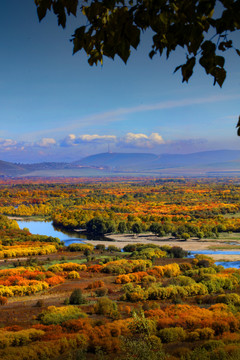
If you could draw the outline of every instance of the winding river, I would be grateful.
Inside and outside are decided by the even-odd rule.
[[[66,246],[70,245],[72,243],[82,243],[87,239],[86,235],[76,231],[65,231],[58,229],[53,226],[51,222],[37,221],[20,220],[16,220],[20,228],[21,229],[26,228],[30,229],[29,230],[32,234],[45,235],[59,238],[62,242],[63,241]]]
[[[26,228],[33,234],[45,235],[49,236],[58,237],[62,241],[63,241],[66,246],[70,245],[72,243],[83,243],[86,239],[90,240],[94,238],[89,237],[81,232],[73,231],[67,231],[60,229],[54,227],[51,222],[21,220],[17,220],[18,224],[21,229]],[[194,257],[194,255],[199,254],[203,254],[207,255],[216,254],[224,255],[229,254],[236,255],[240,255],[240,250],[225,251],[221,251],[203,250],[201,251],[192,251],[190,257]],[[216,262],[217,265],[221,265],[227,268],[233,267],[236,268],[240,268],[240,261],[228,261],[220,262]],[[104,239],[103,237],[99,237],[94,240],[99,240]]]

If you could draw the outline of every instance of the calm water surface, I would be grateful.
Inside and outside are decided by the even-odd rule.
[[[74,231],[63,231],[54,227],[51,222],[37,221],[27,221],[17,220],[18,226],[19,224],[20,229],[26,228],[30,229],[29,230],[32,234],[45,235],[59,238],[62,242],[63,241],[66,246],[70,245],[72,243],[81,243],[88,238],[84,234]]]
[[[199,251],[191,251],[191,254],[194,255],[198,254],[211,255],[215,254],[224,255],[240,255],[240,250],[220,251],[222,250],[203,250]]]
[[[224,251],[216,250],[203,250],[201,251],[191,251],[189,257],[193,257],[198,254],[209,255],[217,254],[222,255],[240,255],[240,251],[238,250]],[[216,265],[220,265],[226,268],[240,268],[240,261],[216,261],[215,263]]]
[[[51,222],[37,221],[17,220],[18,224],[21,229],[28,228],[31,233],[34,234],[44,235],[56,237],[63,241],[66,246],[70,245],[72,243],[84,243],[85,239],[91,240],[92,238],[80,232],[72,231],[65,231],[58,229],[53,226]],[[202,251],[190,251],[190,257],[194,257],[194,255],[199,254],[203,254],[207,255],[216,254],[224,255],[228,254],[235,255],[240,255],[240,250],[222,251],[204,250]],[[216,262],[217,265],[221,265],[227,268],[232,267],[236,268],[240,268],[240,261],[229,261],[227,262]],[[105,237],[98,237],[97,240],[103,240]]]

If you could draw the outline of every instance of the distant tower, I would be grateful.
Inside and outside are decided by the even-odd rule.
[[[108,153],[111,153],[110,148],[110,144],[108,144]]]

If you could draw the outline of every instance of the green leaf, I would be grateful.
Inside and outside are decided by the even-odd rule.
[[[76,29],[72,39],[71,40],[73,43],[74,44],[73,53],[74,54],[83,48],[84,44],[85,28],[87,27],[83,26],[77,29]]]
[[[64,29],[66,25],[66,16],[64,7],[61,1],[59,0],[58,1],[53,3],[53,9],[55,14],[57,15],[58,19],[58,25],[61,25]]]
[[[50,0],[35,0],[35,4],[37,5],[37,12],[39,20],[40,21],[46,16],[47,10],[49,10],[51,9],[52,1]]]
[[[225,44],[227,43],[224,42],[220,42],[220,43],[218,47],[219,50],[222,51],[226,51]]]
[[[181,67],[182,69],[182,65],[180,65],[176,67],[174,71],[174,73],[177,72]]]
[[[128,41],[122,41],[121,44],[118,45],[117,49],[117,53],[119,56],[124,62],[126,64],[128,59],[130,55],[130,45]]]
[[[182,82],[186,81],[187,83],[190,77],[191,77],[193,73],[193,69],[195,65],[196,61],[195,57],[191,57],[193,58],[188,59],[186,63],[187,64],[185,64],[181,66],[182,76]]]
[[[239,127],[240,127],[240,117],[239,115],[237,126],[236,124],[236,128]]]
[[[227,41],[225,45],[227,48],[231,48],[232,46],[232,40],[228,40],[230,41]]]
[[[136,49],[140,41],[140,31],[137,27],[133,26],[132,25],[129,33],[131,45]]]
[[[78,3],[82,12],[79,17],[80,24],[72,39],[73,45],[73,54],[80,50],[87,52],[90,65],[103,61],[101,56],[105,55],[113,59],[118,55],[126,63],[130,55],[131,46],[137,50],[141,34],[149,28],[153,34],[151,50],[148,57],[152,58],[158,51],[161,57],[166,50],[166,58],[179,47],[186,49],[187,63],[176,67],[175,72],[181,69],[183,81],[187,81],[192,76],[195,63],[195,56],[201,53],[199,61],[207,73],[214,77],[214,84],[218,83],[221,87],[226,76],[226,72],[224,68],[224,57],[216,55],[216,48],[223,52],[232,47],[240,57],[240,52],[230,38],[230,33],[240,29],[239,15],[240,11],[240,0],[219,0],[223,7],[223,11],[216,11],[218,2],[214,0],[198,0],[194,1],[184,0],[135,0],[83,0],[80,4],[80,0],[34,0],[37,8],[38,17],[40,21],[46,16],[48,10],[53,11],[58,19],[58,24],[65,28],[67,16],[72,14],[76,16]],[[93,53],[94,49],[98,53]]]
[[[66,6],[68,14],[68,15],[73,14],[75,17],[77,13],[78,0],[70,0],[72,1],[68,1],[66,2]]]
[[[201,46],[201,47],[204,52],[209,54],[210,53],[215,53],[216,47],[217,46],[210,41],[208,40],[204,42]]]
[[[216,64],[222,68],[224,65],[225,61],[224,57],[220,56],[215,56],[215,64]]]
[[[214,86],[216,83],[217,82],[221,88],[222,86],[222,85],[226,77],[226,73],[225,69],[221,68],[218,68],[216,67],[213,72],[210,73],[214,76]]]
[[[95,64],[97,65],[97,64],[99,60],[102,64],[102,54],[95,49],[93,50],[92,50],[90,54],[90,59],[89,57],[88,62],[91,66]]]
[[[160,17],[160,19],[163,24],[167,25],[169,20],[169,14],[168,13],[164,11],[165,12],[161,12]]]
[[[150,59],[152,59],[155,54],[156,56],[156,53],[153,49],[149,54]]]
[[[48,10],[42,7],[38,7],[37,10],[37,12],[39,20],[40,22],[45,16],[47,11]]]

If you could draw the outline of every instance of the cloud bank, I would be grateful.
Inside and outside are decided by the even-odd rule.
[[[126,146],[135,147],[137,148],[146,147],[150,148],[154,146],[164,144],[165,142],[160,134],[156,133],[151,133],[153,134],[148,135],[141,133],[134,133],[130,132],[121,137],[117,137],[116,135],[101,135],[95,134],[91,135],[89,134],[85,134],[77,136],[74,134],[69,134],[63,139],[59,141],[59,146],[64,147],[70,147],[80,145],[84,145],[97,144],[102,145],[110,143],[114,144],[121,147],[125,145]]]
[[[111,142],[115,142],[117,141],[117,137],[114,135],[101,135],[95,134],[91,135],[89,134],[85,134],[77,136],[73,134],[68,134],[64,139],[60,140],[59,145],[65,147],[74,146],[86,143],[90,144],[91,143],[100,143]]]
[[[37,141],[36,146],[47,148],[53,146],[57,144],[55,143],[57,143],[55,139],[51,138],[42,138],[38,143]]]
[[[110,151],[115,152],[149,152],[157,154],[168,153],[191,153],[200,151],[221,149],[220,145],[212,143],[205,139],[179,139],[171,140],[164,139],[158,132],[153,132],[149,134],[129,132],[121,136],[113,134],[70,134],[59,140],[49,137],[44,137],[34,142],[18,142],[12,139],[8,139],[0,138],[0,160],[16,162],[29,162],[56,161],[65,162],[77,160],[86,156],[98,153]],[[239,148],[239,144],[230,143],[228,147],[232,149]]]

